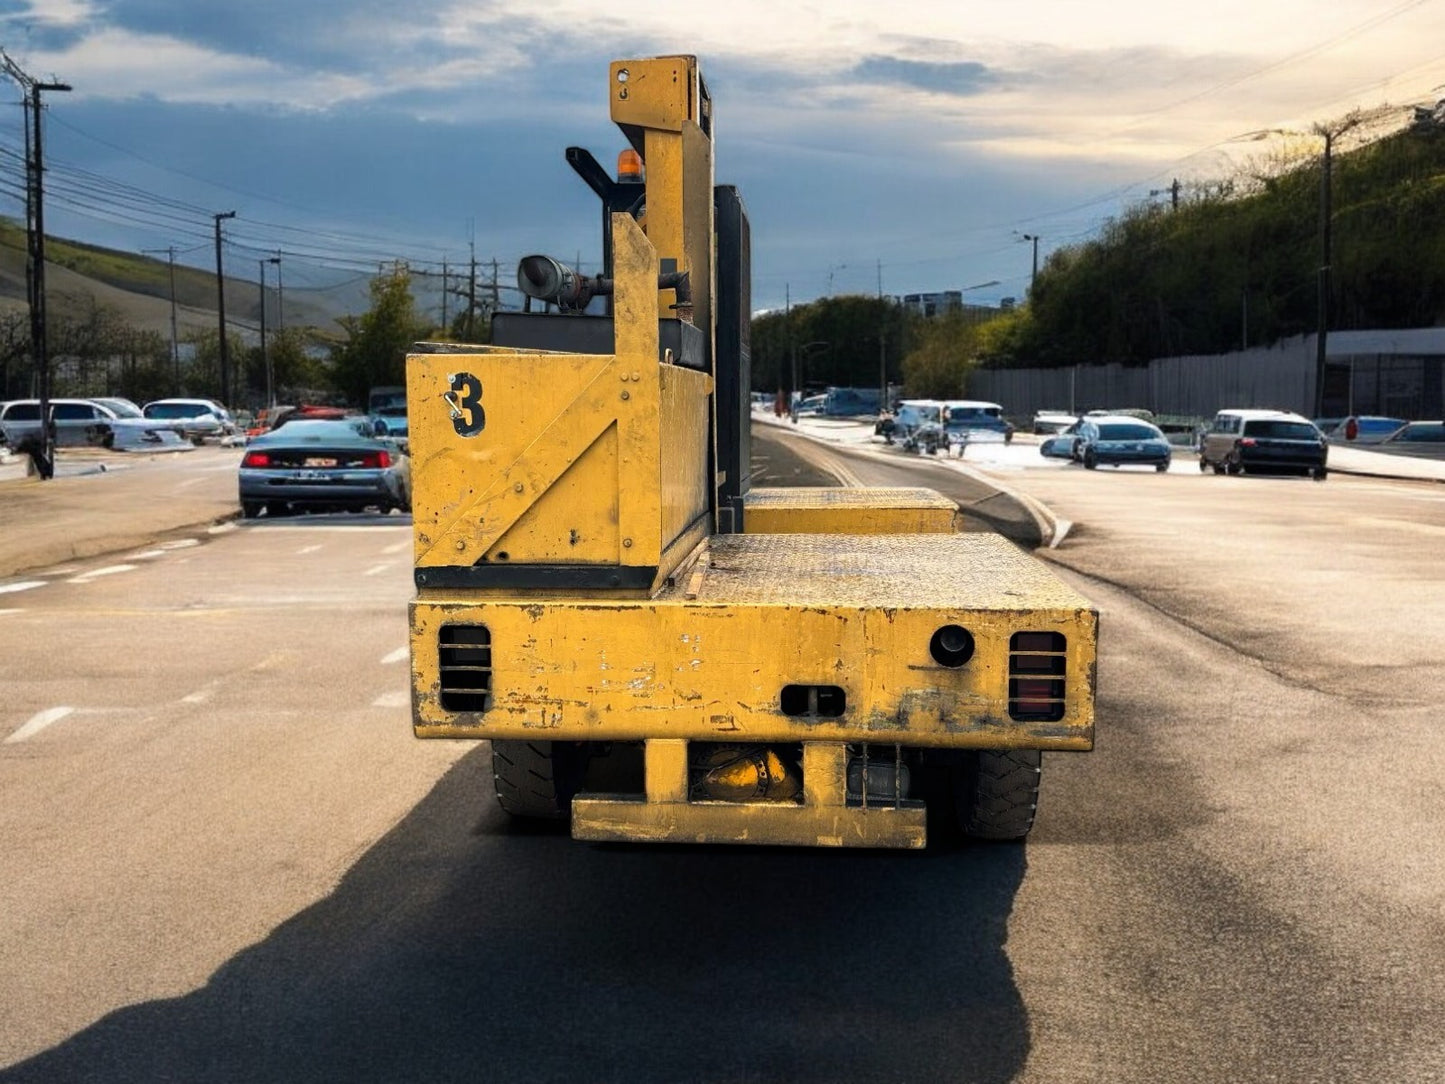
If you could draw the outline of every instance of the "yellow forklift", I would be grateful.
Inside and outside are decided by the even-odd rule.
[[[1080,751],[1092,748],[1097,611],[1035,560],[1000,537],[956,531],[956,505],[928,489],[754,489],[749,481],[749,220],[736,188],[714,185],[712,100],[691,55],[614,61],[607,75],[611,117],[628,141],[614,177],[579,147],[565,157],[602,202],[603,270],[589,277],[546,256],[526,257],[517,272],[529,309],[495,316],[491,345],[420,344],[408,360],[416,593],[410,609],[414,733],[421,738],[490,739],[498,802],[512,817],[565,819],[577,839],[919,848],[926,844],[928,802],[951,803],[961,832],[975,838],[1022,839],[1033,825],[1043,750]]]

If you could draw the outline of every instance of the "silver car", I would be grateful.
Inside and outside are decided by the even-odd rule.
[[[168,427],[143,419],[123,416],[110,407],[88,399],[52,398],[49,403],[55,443],[62,447],[93,446],[119,450],[188,447]],[[39,399],[22,399],[4,403],[0,408],[0,440],[14,448],[41,435]]]
[[[141,409],[144,416],[155,421],[168,423],[183,436],[198,444],[208,440],[219,440],[237,435],[239,431],[231,415],[224,407],[212,400],[188,398],[167,398],[146,403]]]
[[[264,510],[269,518],[301,511],[361,511],[371,506],[385,513],[393,509],[411,511],[410,459],[394,444],[376,437],[368,418],[339,420],[297,419],[250,441],[239,469],[239,496],[243,517],[254,518]]]

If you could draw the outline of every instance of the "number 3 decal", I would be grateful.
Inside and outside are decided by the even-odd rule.
[[[472,374],[463,372],[449,375],[450,389],[444,396],[449,406],[454,429],[461,437],[474,437],[485,428],[485,413],[481,403],[482,387],[480,380]]]

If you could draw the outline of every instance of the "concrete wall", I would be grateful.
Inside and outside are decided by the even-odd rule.
[[[1080,413],[1092,409],[1143,407],[1157,414],[1205,418],[1224,407],[1274,407],[1313,416],[1315,408],[1316,343],[1314,335],[1297,337],[1268,346],[1226,354],[1159,358],[1145,366],[1102,365],[1054,369],[983,369],[969,375],[968,396],[1001,403],[1010,417],[1025,420],[1041,409]],[[1326,414],[1386,413],[1404,417],[1438,418],[1445,415],[1441,371],[1445,361],[1445,328],[1392,331],[1333,332],[1327,340]]]

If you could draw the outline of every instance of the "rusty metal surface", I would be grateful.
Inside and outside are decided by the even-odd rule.
[[[1091,609],[1089,602],[1053,575],[1043,564],[1003,538],[990,535],[749,535],[714,536],[697,596],[699,602],[872,608],[895,610],[926,608],[944,610],[1018,612],[1037,610],[1071,611]],[[658,595],[660,602],[680,597],[683,587],[675,584]]]
[[[685,803],[647,802],[637,798],[586,796],[573,801],[572,828],[573,838],[595,841],[721,843],[761,845],[920,849],[926,845],[926,812],[922,803],[907,803],[898,808],[815,806],[768,802],[703,802]]]

